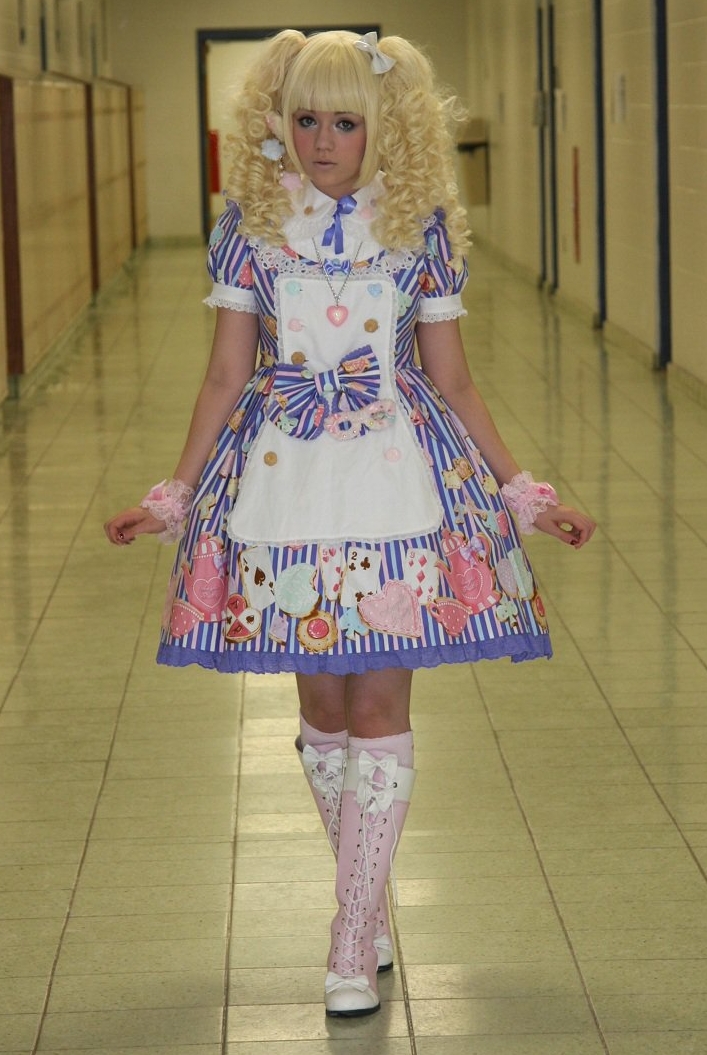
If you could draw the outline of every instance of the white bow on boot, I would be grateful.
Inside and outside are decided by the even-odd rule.
[[[395,754],[386,754],[379,759],[364,749],[357,758],[349,758],[345,773],[341,805],[336,887],[339,908],[331,926],[332,941],[325,984],[326,1015],[336,1017],[353,1017],[371,1014],[380,1008],[377,987],[377,953],[375,943],[376,911],[383,898],[394,855],[404,823],[415,778],[414,770],[400,766]]]

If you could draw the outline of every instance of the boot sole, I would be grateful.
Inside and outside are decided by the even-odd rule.
[[[326,1017],[339,1018],[352,1018],[368,1016],[373,1014],[380,1010],[381,1005],[380,1003],[373,1008],[354,1009],[343,1011],[341,1011],[326,1009]]]

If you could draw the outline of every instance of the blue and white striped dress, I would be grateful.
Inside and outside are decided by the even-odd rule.
[[[354,673],[394,666],[412,668],[508,656],[517,661],[552,655],[544,608],[513,521],[473,439],[414,361],[416,324],[459,317],[466,269],[454,270],[442,214],[427,220],[425,250],[386,252],[370,232],[381,184],[377,181],[338,204],[308,184],[293,193],[294,216],[286,225],[287,245],[275,246],[239,234],[240,209],[230,202],[212,232],[208,262],[214,285],[208,304],[259,314],[261,362],[223,428],[202,476],[175,562],[166,604],[157,662],[177,666],[195,663],[224,672]]]

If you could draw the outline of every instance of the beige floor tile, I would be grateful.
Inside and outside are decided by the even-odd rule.
[[[652,959],[630,960],[594,960],[582,963],[582,972],[592,996],[651,995],[665,996],[707,993],[707,958],[686,958],[659,960]]]
[[[613,849],[543,851],[543,863],[552,880],[553,891],[559,891],[554,879],[561,876],[590,877],[600,875],[607,881],[607,877],[619,875],[635,876],[650,874],[675,876],[685,874],[689,877],[695,877],[695,862],[685,847],[670,849],[649,847],[637,849]]]
[[[228,1045],[226,1055],[370,1055],[372,1050],[370,1039],[337,1039],[332,1038],[325,1040],[272,1042],[274,1041],[258,1042],[247,1041],[240,1043],[236,1042]],[[375,1037],[375,1055],[410,1055],[410,1042],[407,1038]]]
[[[127,1049],[137,1046],[201,1045],[218,1042],[221,1028],[221,1007],[183,1009],[179,1007],[151,1010],[138,1009],[118,1011],[105,1010],[98,1012],[59,1012],[47,1015],[44,1022],[38,1051],[54,1050],[75,1052],[86,1048],[123,1047]]]
[[[152,971],[144,973],[116,973],[73,975],[65,974],[57,977],[53,983],[48,1009],[49,1013],[115,1011],[169,1008],[198,1008],[218,1006],[222,999],[224,987],[223,970],[188,970],[188,964],[182,963],[181,968],[161,973]]]
[[[88,973],[97,975],[125,973],[148,976],[151,972],[162,973],[173,971],[214,971],[222,968],[225,957],[225,937],[181,937],[180,920],[175,920],[169,937],[139,938],[135,930],[127,926],[122,939],[104,928],[92,930],[90,938],[85,931],[72,932],[72,939],[63,944],[57,967],[57,976],[82,976]],[[156,932],[147,929],[148,934]]]
[[[330,944],[329,931],[333,911],[321,914],[318,927],[308,927],[304,920],[299,934],[282,936],[260,936],[237,935],[232,942],[230,956],[230,965],[233,970],[251,970],[255,969],[272,970],[274,964],[278,968],[315,969],[321,973],[322,967],[326,962]]]
[[[607,1032],[607,1040],[611,1055],[701,1055],[707,1048],[707,1031],[687,1030],[670,1030],[651,1032],[640,1030],[623,1033]]]
[[[672,926],[669,922],[661,921],[657,924],[645,921],[630,920],[628,924],[620,920],[613,926],[608,926],[602,921],[596,921],[594,926],[569,926],[571,943],[582,963],[592,960],[621,959],[701,959],[707,946],[707,923],[696,921],[686,925],[681,920],[685,917],[680,917],[680,926]]]
[[[423,1001],[439,999],[450,1000],[468,999],[523,998],[541,996],[582,995],[581,983],[568,953],[564,958],[556,961],[542,960],[523,962],[485,963],[477,960],[472,964],[444,964],[406,965],[407,984],[411,999]]]
[[[589,1032],[593,1027],[593,1020],[587,1004],[582,996],[565,995],[557,996],[540,995],[535,997],[417,1000],[411,1001],[414,1028],[416,1035],[431,1037],[461,1035],[519,1033],[517,1032],[555,1034],[560,1033]]]
[[[0,1050],[6,1053],[31,1051],[41,1019],[40,1014],[0,1014]]]
[[[566,954],[567,945],[561,930],[557,927],[529,929],[517,932],[495,932],[491,930],[480,933],[455,931],[451,932],[437,931],[430,933],[402,932],[405,963],[418,965],[453,964],[472,965],[478,962],[499,962],[504,963],[525,962],[539,956],[552,960],[560,959]]]
[[[325,1018],[323,1003],[240,1006],[229,1009],[228,1034],[229,1043],[258,1042],[308,1041],[325,1039],[340,1040],[349,1039],[354,1031],[357,1041],[367,1041],[370,1050],[379,1038],[406,1037],[408,1032],[404,1007],[401,1002],[390,1001],[383,1004],[380,1013],[355,1021]]]
[[[417,1055],[605,1055],[605,1049],[596,1033],[585,1033],[573,1033],[532,1035],[528,1033],[508,1034],[492,1036],[420,1037],[416,1043]],[[612,1047],[611,1055],[615,1055]]]
[[[93,1047],[81,1049],[81,1055],[222,1055],[222,1049],[220,1044],[173,1045],[165,1046],[161,1044],[146,1046],[134,1046],[126,1047],[118,1044],[114,1046],[97,1048]],[[63,1048],[50,1050],[41,1048],[42,1055],[66,1055],[67,1049]]]
[[[0,1023],[4,1015],[39,1015],[42,1010],[47,990],[47,975],[42,975],[35,976],[3,977],[0,987]]]
[[[638,1030],[649,1032],[655,1030],[707,1031],[707,1004],[703,995],[672,993],[597,995],[593,998],[599,1019],[605,1031],[614,1033]]]
[[[141,915],[132,917],[123,915],[78,917],[71,915],[67,923],[64,944],[68,945],[74,942],[128,941],[137,940],[165,940],[208,939],[224,937],[227,929],[227,917],[221,911],[205,912],[192,913]]]
[[[104,888],[84,888],[80,883],[72,909],[74,916],[88,916],[105,915],[110,912],[128,916],[151,915],[157,912],[182,913],[225,911],[228,905],[230,890],[229,885],[213,883],[206,885],[172,885],[145,887],[140,885]]]

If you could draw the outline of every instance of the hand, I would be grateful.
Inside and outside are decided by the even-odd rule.
[[[571,507],[559,505],[548,508],[535,519],[534,526],[539,530],[544,532],[577,549],[582,547],[592,536],[597,524],[588,516]]]
[[[114,544],[120,546],[128,545],[133,542],[138,535],[143,533],[156,534],[165,530],[166,526],[164,522],[155,518],[151,512],[141,507],[134,507],[123,511],[104,524],[104,530],[109,540]]]

